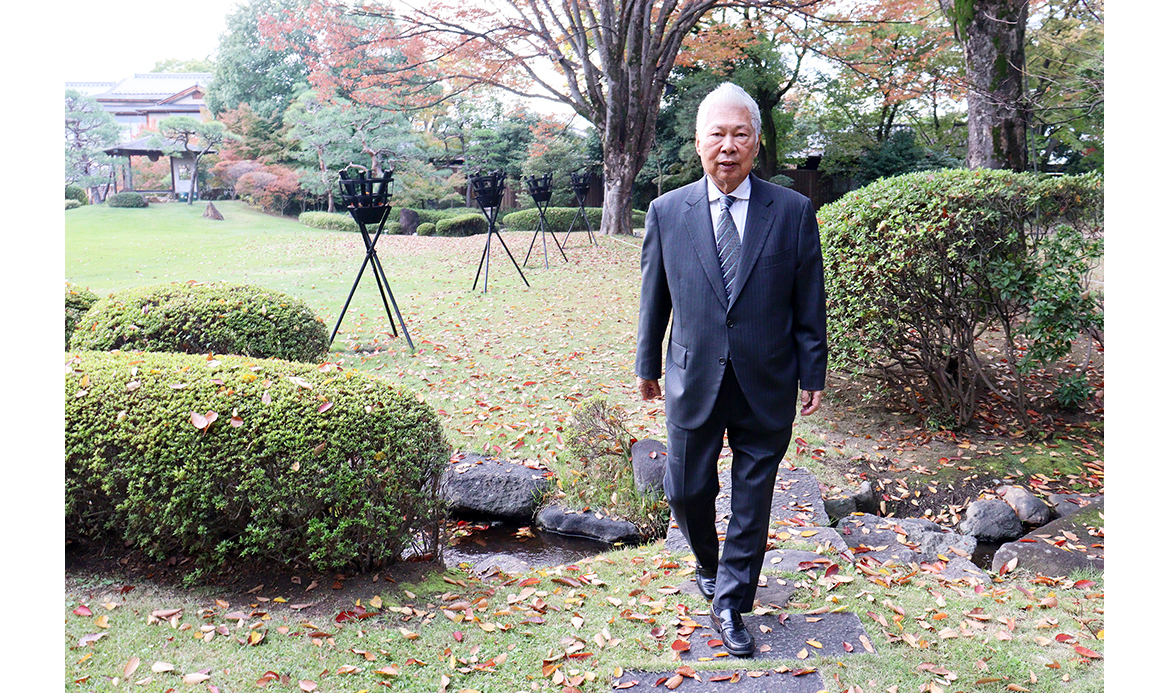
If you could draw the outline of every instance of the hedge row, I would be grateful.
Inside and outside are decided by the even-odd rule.
[[[545,213],[546,230],[557,233],[567,233],[572,225],[573,231],[586,231],[586,226],[578,216],[578,207],[549,207]],[[538,210],[534,208],[511,213],[502,217],[501,224],[511,230],[526,231],[538,231],[540,219]],[[602,209],[597,207],[587,207],[585,211],[593,230],[597,231],[601,225]],[[633,227],[642,227],[645,223],[645,211],[633,210]],[[572,223],[576,217],[576,224]]]
[[[412,394],[371,375],[326,364],[322,367],[246,357],[122,352],[78,352],[71,355],[65,386],[66,538],[72,540],[119,539],[157,559],[181,554],[195,558],[199,577],[234,556],[311,566],[315,570],[365,569],[396,560],[413,541],[428,537],[416,551],[434,551],[442,509],[437,491],[440,474],[449,460],[449,448],[434,412]]]
[[[329,336],[324,324],[303,301],[281,293],[253,286],[232,284],[180,284],[176,283],[135,288],[116,293],[93,303],[69,342],[70,348],[93,350],[134,349],[148,351],[231,354],[298,361],[319,362],[329,350]]]
[[[298,218],[299,222],[312,228],[357,233],[359,229],[357,224],[349,213],[303,212]],[[394,235],[402,233],[402,227],[398,222],[387,221],[383,233]],[[368,231],[372,234],[376,230],[376,226],[367,226]]]
[[[463,237],[486,233],[488,232],[488,222],[482,213],[471,213],[438,220],[435,224],[435,232],[437,236],[452,237]]]

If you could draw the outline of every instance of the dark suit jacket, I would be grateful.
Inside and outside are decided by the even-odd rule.
[[[822,259],[817,224],[810,200],[799,193],[753,177],[739,266],[730,301],[723,286],[708,201],[706,178],[655,199],[648,209],[642,255],[642,287],[635,373],[644,379],[659,379],[662,373],[664,334],[673,311],[673,319],[666,357],[664,391],[667,418],[675,425],[690,430],[703,424],[711,413],[729,358],[753,413],[773,431],[787,427],[794,421],[798,389],[823,390],[827,366],[826,314]]]

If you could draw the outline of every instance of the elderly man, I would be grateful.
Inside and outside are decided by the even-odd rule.
[[[642,288],[636,362],[637,389],[643,399],[660,398],[664,335],[673,312],[665,366],[665,400],[668,458],[664,489],[674,517],[697,560],[696,579],[700,592],[711,601],[711,618],[729,653],[751,657],[755,644],[740,615],[752,610],[766,546],[776,472],[791,438],[799,387],[803,416],[820,408],[827,361],[825,297],[819,233],[812,205],[806,197],[750,174],[759,145],[760,119],[758,106],[742,88],[726,82],[710,93],[698,108],[695,144],[706,175],[701,180],[655,199],[648,209],[642,255]],[[726,434],[731,451],[731,512],[720,557],[714,505],[719,489],[717,462]]]

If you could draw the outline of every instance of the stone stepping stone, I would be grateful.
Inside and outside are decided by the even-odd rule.
[[[752,613],[743,616],[744,623],[752,634],[756,642],[755,660],[783,659],[799,661],[802,651],[807,658],[819,655],[842,656],[871,653],[873,645],[856,613],[841,613],[809,614],[794,613],[757,615]],[[695,614],[694,620],[705,627],[697,629],[689,636],[690,648],[679,655],[684,662],[703,662],[720,660],[733,661],[737,658],[727,653],[718,634],[710,623],[709,616]]]
[[[783,608],[797,588],[793,582],[773,575],[761,575],[761,584],[757,587],[756,602],[762,607],[779,609]],[[680,593],[688,594],[703,599],[693,576],[681,584]]]
[[[821,541],[831,541],[835,544],[842,541],[829,526],[830,520],[825,510],[818,481],[810,471],[804,468],[793,468],[781,466],[778,471],[772,500],[771,515],[773,524],[771,532],[776,533],[787,530],[794,538],[814,543]],[[725,469],[718,474],[721,490],[716,499],[716,529],[721,535],[725,532],[731,511],[731,469]],[[664,542],[665,549],[672,551],[690,551],[673,518]],[[799,533],[806,530],[818,530],[818,537],[802,538]]]
[[[696,678],[682,676],[682,683],[674,690],[683,692],[728,691],[727,685],[733,685],[732,690],[738,693],[818,693],[826,690],[819,673],[813,668],[785,671],[769,667],[712,671],[708,670],[694,671]],[[660,672],[626,671],[623,676],[610,682],[614,690],[662,692],[668,689],[664,683],[676,675],[677,671]],[[664,684],[655,686],[660,680]]]

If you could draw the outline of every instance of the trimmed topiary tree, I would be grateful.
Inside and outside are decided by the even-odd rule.
[[[316,570],[367,569],[399,559],[407,549],[421,555],[435,552],[442,509],[437,486],[451,454],[435,412],[413,394],[372,375],[327,364],[321,366],[230,356],[112,352],[78,352],[69,357],[65,388],[66,539],[71,540],[115,539],[139,548],[157,560],[181,554],[195,559],[198,578],[230,558],[242,557],[309,566]]]
[[[78,321],[98,299],[97,295],[85,288],[66,283],[65,294],[65,348],[68,349],[69,341]]]
[[[148,204],[144,196],[137,192],[126,191],[117,193],[108,197],[106,202],[109,207],[118,208],[146,208]]]
[[[69,348],[81,350],[131,350],[231,354],[296,361],[319,362],[329,350],[329,336],[326,326],[303,301],[281,293],[250,285],[177,283],[136,288],[118,292],[96,302],[85,316],[80,327],[74,331]]]
[[[436,232],[436,226],[434,223],[424,222],[419,224],[416,230],[416,234],[419,236],[434,236]]]
[[[1014,406],[1021,422],[1027,422],[1028,395],[1023,374],[1041,364],[1020,353],[1025,342],[1048,362],[1067,354],[1078,332],[1099,336],[1101,305],[1087,285],[1088,272],[1101,253],[1103,182],[1099,175],[1054,178],[996,170],[955,169],[910,174],[879,180],[818,210],[825,261],[832,366],[873,372],[925,420],[944,427],[962,427],[971,421],[981,392],[989,389]],[[992,360],[980,353],[978,341],[997,336],[999,356]]]

